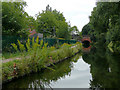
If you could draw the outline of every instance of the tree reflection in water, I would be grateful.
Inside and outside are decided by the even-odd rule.
[[[65,78],[65,76],[71,75],[71,71],[73,67],[73,62],[77,62],[77,61],[81,55],[82,54],[79,54],[70,59],[64,61],[50,68],[54,69],[54,71],[49,69],[41,70],[40,72],[31,74],[22,78],[20,78],[7,84],[3,85],[3,89],[8,88],[38,88],[42,89],[47,88],[51,88],[52,90],[51,82],[55,82],[60,79]]]
[[[90,47],[86,49],[83,48],[83,53],[82,57],[84,61],[90,65],[90,72],[92,76],[92,80],[90,80],[90,88],[117,88],[119,87],[120,79],[120,59],[120,55],[119,55],[116,53],[112,53],[108,50],[106,50],[106,47],[100,47],[103,45],[98,45],[95,47]],[[81,54],[79,54],[74,57],[70,59],[64,61],[52,67],[53,70],[54,68],[54,71],[49,69],[41,70],[40,72],[36,73],[34,73],[25,77],[21,78],[11,82],[8,84],[3,85],[3,89],[8,88],[41,88],[39,89],[48,88],[52,88],[51,82],[58,82],[56,81],[65,78],[67,76],[71,75],[71,72],[73,68],[73,62],[77,62],[78,61]]]
[[[90,64],[90,72],[92,75],[92,80],[90,82],[91,87],[89,88],[119,88],[120,80],[120,55],[116,53],[112,53],[104,47],[102,47],[98,45],[95,47],[90,49],[92,50],[88,53],[83,53],[82,57],[85,62],[89,64]]]

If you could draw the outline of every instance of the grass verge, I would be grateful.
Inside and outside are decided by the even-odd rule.
[[[43,44],[43,41],[40,42],[40,44],[38,44],[38,42],[37,38],[35,43],[33,39],[32,47],[30,47],[28,41],[29,43],[29,39],[26,44],[28,50],[27,53],[24,49],[23,45],[20,43],[19,42],[19,47],[21,52],[19,52],[22,57],[21,56],[21,60],[16,60],[7,62],[2,64],[2,79],[3,83],[7,81],[11,80],[15,78],[17,78],[21,76],[23,76],[32,72],[36,72],[41,70],[41,68],[46,68],[50,65],[54,63],[58,62],[68,57],[70,57],[74,55],[76,53],[81,50],[82,46],[80,42],[79,44],[78,42],[75,44],[74,45],[76,47],[72,48],[71,47],[72,45],[64,43],[59,49],[55,49],[55,47],[47,47],[47,43]],[[26,55],[29,57],[28,59],[26,56]],[[16,45],[13,46],[16,47]],[[17,48],[16,49],[17,51]]]

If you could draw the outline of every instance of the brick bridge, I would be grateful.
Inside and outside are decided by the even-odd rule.
[[[90,36],[86,35],[85,34],[81,40],[82,43],[87,42],[91,43],[91,41]]]

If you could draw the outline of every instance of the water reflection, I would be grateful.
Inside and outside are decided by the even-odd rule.
[[[82,46],[84,47],[82,47],[82,52],[85,53],[89,53],[91,49],[91,46],[87,47]]]
[[[55,70],[53,71],[49,69],[41,70],[41,72],[31,74],[27,76],[3,85],[3,89],[8,88],[39,88],[43,89],[44,88],[117,88],[119,87],[120,79],[120,60],[120,55],[116,53],[112,53],[108,50],[106,50],[106,47],[102,47],[98,45],[98,46],[93,47],[90,46],[86,48],[85,46],[83,49],[83,54],[81,59],[81,54],[79,54],[72,58],[58,64],[52,67]]]
[[[91,49],[91,46],[89,41],[86,41],[82,42],[82,52],[85,53],[89,53]]]
[[[61,63],[57,65],[52,67],[55,71],[49,70],[51,69],[41,70],[40,72],[31,74],[29,76],[21,78],[18,80],[12,81],[11,83],[3,85],[3,88],[6,88],[7,85],[7,88],[51,88],[50,84],[49,86],[50,82],[55,81],[56,81],[62,77],[63,77],[64,79],[65,75],[70,75],[71,69],[73,66],[71,62],[71,60],[67,60],[69,61],[64,61],[64,63]]]
[[[98,46],[97,46],[93,48],[92,47],[90,53],[83,53],[82,57],[85,62],[89,64],[90,64],[90,71],[92,75],[92,80],[90,82],[91,87],[89,88],[119,88],[120,80],[120,55],[113,53],[112,53],[104,47]]]
[[[53,71],[49,69],[43,70],[42,71],[37,73],[31,74],[27,76],[11,82],[7,84],[5,84],[3,85],[3,89],[8,88],[42,88],[40,89],[47,88],[81,88],[79,87],[85,88],[86,86],[86,88],[90,87],[89,82],[90,84],[90,77],[91,79],[90,70],[88,64],[87,64],[82,60],[81,55],[82,54],[79,54],[74,57],[58,64],[52,67],[55,70]]]

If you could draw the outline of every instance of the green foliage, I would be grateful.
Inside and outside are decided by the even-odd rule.
[[[45,8],[47,9],[41,13],[40,12],[37,16],[37,21],[36,19],[37,23],[37,32],[43,33],[43,37],[56,37],[61,38],[70,39],[70,33],[71,33],[68,28],[69,28],[69,26],[67,22],[66,23],[65,18],[62,13],[61,13],[56,10],[52,10],[52,9],[49,5]],[[75,28],[77,28],[76,26]]]
[[[113,53],[109,51],[109,49],[104,47],[100,45],[98,47],[98,44],[95,48],[91,48],[90,53],[83,53],[82,57],[84,61],[90,65],[90,72],[92,75],[93,80],[90,81],[90,85],[91,87],[89,88],[100,88],[98,89],[103,88],[119,88],[120,78],[119,79],[120,75],[119,77],[120,70],[119,65],[120,67],[120,57],[119,53],[115,53],[115,52]],[[113,45],[112,41],[110,46],[112,47],[112,43]]]
[[[37,16],[38,28],[37,30],[39,31],[37,32],[44,33],[44,37],[46,37],[46,35],[53,34],[54,33],[53,28],[56,27],[56,23],[57,25],[56,20],[53,13],[49,11],[47,12],[44,13],[44,12],[40,14]]]
[[[42,48],[43,44],[43,40],[41,40],[40,44],[40,48]]]
[[[91,37],[92,41],[103,44],[103,43],[107,45],[111,42],[113,43],[114,50],[112,51],[118,52],[120,51],[116,49],[119,48],[119,45],[116,43],[119,42],[120,38],[120,31],[119,33],[120,27],[120,12],[119,5],[120,7],[120,2],[97,2],[96,8],[95,6],[90,17],[90,21],[88,25],[87,23],[87,26],[84,27],[82,32],[83,36],[84,34],[92,36]]]
[[[89,35],[89,33],[92,29],[89,23],[83,27],[82,30],[82,35]]]
[[[38,40],[37,38],[35,43],[33,39],[33,42],[35,46],[32,46],[30,50],[28,50],[24,56],[24,57],[21,56],[22,60],[15,60],[10,62],[4,63],[3,62],[2,75],[3,75],[2,80],[5,81],[13,78],[16,77],[22,76],[31,72],[36,72],[40,70],[42,69],[40,68],[45,68],[50,64],[52,64],[66,58],[66,57],[70,57],[76,53],[82,48],[80,46],[79,48],[77,47],[71,48],[71,45],[67,44],[63,44],[60,49],[55,50],[55,47],[47,47],[48,44],[46,43],[45,42],[43,46],[43,41],[42,39],[38,47],[36,44],[38,44]],[[16,63],[16,67],[17,69],[15,70],[16,74],[15,76],[13,72],[14,71],[14,67],[13,66],[15,62]],[[18,41],[19,43],[19,47],[20,45],[22,49],[23,48],[20,42]],[[29,45],[29,38],[28,40],[26,45]],[[78,45],[78,43],[77,43],[74,45]],[[33,49],[35,47],[38,49]],[[79,50],[74,50],[74,49],[78,49]],[[21,50],[23,51],[23,49]],[[22,55],[23,55],[23,54],[20,54]],[[24,52],[21,52],[22,53]],[[28,56],[25,56],[26,55]]]
[[[25,12],[24,7],[26,6],[26,2],[3,2],[2,5],[2,29],[3,37],[2,35],[3,44],[3,51],[8,52],[8,51],[11,52],[13,51],[11,47],[10,48],[11,43],[17,43],[17,40],[20,40],[25,41],[28,37],[29,33],[29,30],[35,30],[40,33],[43,33],[43,38],[48,37],[60,38],[69,39],[71,38],[70,33],[74,31],[77,32],[78,32],[78,30],[76,26],[72,27],[72,29],[73,30],[69,30],[71,27],[66,21],[64,16],[62,15],[64,14],[59,12],[55,9],[54,11],[49,5],[45,8],[47,9],[41,13],[38,14],[36,20],[31,16],[30,16]],[[27,49],[29,48],[29,44],[26,44]],[[7,37],[13,37],[11,38],[5,38]],[[23,40],[24,38],[25,40]],[[17,37],[19,38],[16,38]]]
[[[11,44],[16,51],[18,50],[17,47],[18,46],[14,43]]]
[[[82,32],[79,32],[79,35],[81,39],[82,37]]]
[[[2,46],[3,46],[2,48],[3,52],[13,52],[13,50],[10,45],[12,44],[10,43],[15,43],[18,41],[16,40],[21,40],[22,38],[22,40],[27,38],[29,33],[28,29],[31,24],[35,23],[35,21],[32,17],[28,16],[29,15],[25,12],[24,7],[27,5],[26,2],[2,2],[2,42],[3,40]],[[32,23],[30,22],[34,22]],[[34,25],[35,26],[37,24]]]
[[[36,31],[37,27],[37,23],[35,19],[31,16],[27,16],[26,21],[27,19],[27,23],[26,23],[29,28],[29,29],[34,30],[35,29]]]
[[[112,48],[113,46],[112,40],[108,45],[108,49],[109,48],[111,52],[114,52]]]
[[[76,26],[71,27],[70,25],[70,28],[69,33],[70,31],[72,35],[75,34],[79,34],[79,30],[78,30],[77,26]]]
[[[30,39],[28,38],[26,45],[28,51],[30,51]]]
[[[60,38],[58,39],[48,38],[50,39],[47,38],[43,40],[39,39],[39,43],[37,47],[41,48],[40,49],[44,46],[42,45],[45,43],[48,43],[48,47],[56,47],[54,48],[59,49],[60,48],[62,44],[66,43],[70,44],[74,44],[78,41],[74,40],[65,40]],[[6,59],[9,58],[13,58],[18,56],[19,58],[20,54],[20,53],[19,49],[20,50],[19,48],[16,52],[15,49],[16,48],[13,48],[12,44],[11,46],[9,45],[11,48],[12,46],[12,51],[15,51],[11,53],[9,52],[3,52],[2,56],[4,56],[2,57]],[[32,48],[33,50],[32,45],[32,40],[28,38],[25,42],[22,42],[22,45],[23,43],[26,49],[24,53],[23,51],[24,54],[27,50],[28,52],[31,51]],[[17,39],[15,44],[17,45],[18,49],[19,47],[19,46],[17,41]],[[21,40],[19,41],[24,41],[22,40]],[[44,41],[44,43],[42,42]],[[36,39],[35,40],[36,42]]]
[[[82,36],[85,35],[86,35],[90,36],[91,40],[95,42],[96,40],[96,38],[94,32],[93,34],[94,30],[91,24],[89,23],[85,25],[82,29]]]
[[[32,78],[31,75],[27,77],[27,79],[23,79],[21,80],[22,82],[22,86],[21,84],[17,84],[17,83],[12,86],[13,87],[17,85],[19,87],[24,88],[28,88],[30,85],[31,87],[30,88],[32,88],[32,84],[35,85],[33,86],[38,86],[42,89],[46,87],[46,86],[50,86],[50,82],[55,82],[61,78],[63,78],[67,75],[70,75],[71,74],[71,70],[73,67],[73,62],[76,61],[77,62],[79,58],[79,56],[82,56],[80,55],[75,55],[75,56],[67,60],[62,61],[62,62],[57,64],[57,65],[52,66],[47,69],[44,70],[44,72],[41,71],[37,73],[32,75]],[[30,83],[25,86],[26,81],[27,80],[27,83]],[[32,81],[34,83],[30,84]],[[9,88],[9,86],[6,87]],[[3,87],[4,89],[4,86]]]
[[[23,52],[25,49],[24,44],[22,44],[18,39],[18,43],[20,51]]]
[[[68,30],[68,24],[66,22],[60,21],[58,23],[58,28],[56,30],[56,34],[58,38],[70,39],[70,34]]]
[[[24,35],[24,37],[27,33],[26,29],[25,31],[26,25],[26,20],[27,22],[26,18],[27,14],[24,10],[23,8],[27,5],[26,4],[25,2],[2,2],[2,31],[3,35]]]

